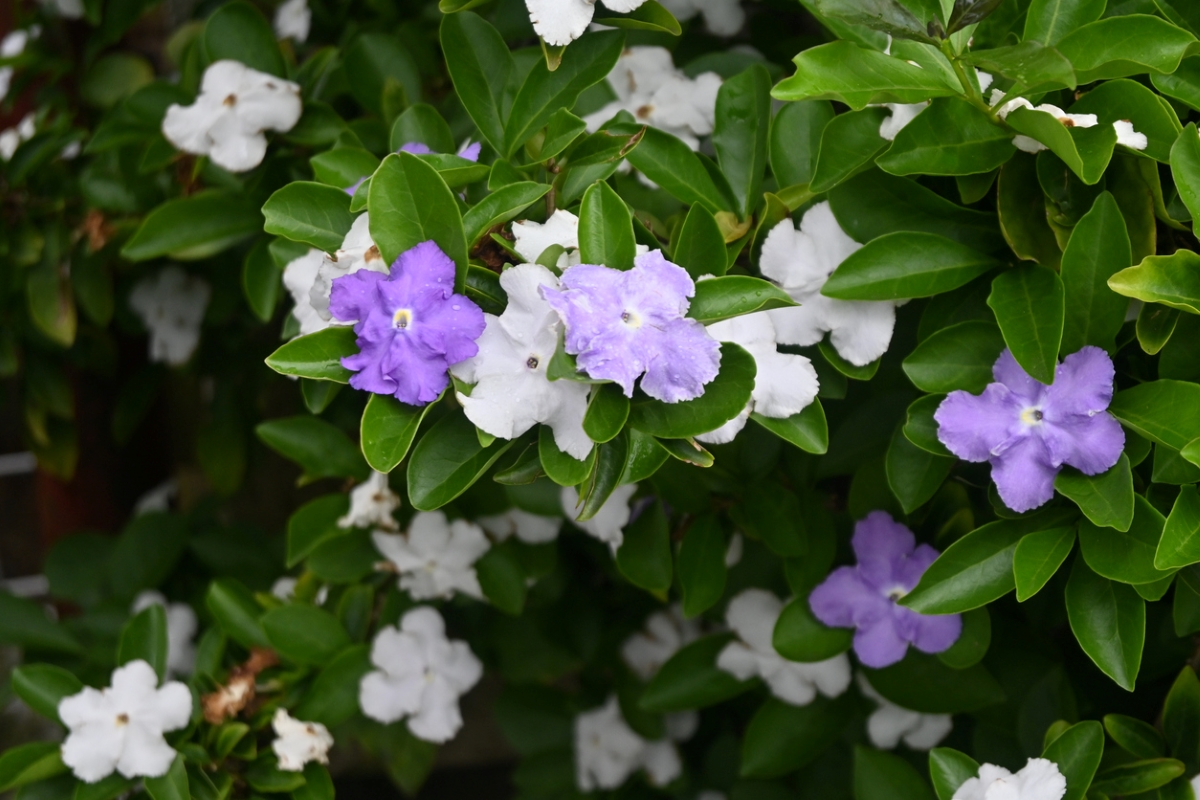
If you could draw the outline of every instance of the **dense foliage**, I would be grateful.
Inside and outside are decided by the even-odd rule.
[[[0,640],[24,649],[5,691],[63,727],[66,743],[29,743],[0,754],[0,789],[24,798],[215,800],[289,793],[298,800],[331,799],[339,752],[368,752],[403,791],[414,793],[463,723],[460,696],[490,686],[491,713],[518,759],[513,781],[524,800],[581,796],[857,800],[1189,800],[1200,759],[1200,373],[1200,249],[1191,222],[1200,212],[1200,7],[1188,0],[448,0],[439,2],[206,2],[147,59],[136,27],[164,17],[146,0],[62,0],[19,11],[19,28],[0,43],[0,88],[17,124],[0,133],[0,372],[19,397],[27,439],[42,469],[69,482],[83,446],[76,395],[115,385],[108,438],[128,443],[164,391],[188,397],[178,466],[199,466],[206,482],[173,504],[166,486],[114,537],[85,532],[59,542],[46,561],[54,618],[42,602],[0,593]],[[309,498],[274,535],[238,523],[266,447],[297,465]]]

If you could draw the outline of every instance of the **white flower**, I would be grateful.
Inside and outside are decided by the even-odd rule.
[[[294,599],[296,588],[298,584],[298,579],[294,577],[286,576],[277,579],[273,584],[271,590],[271,594],[278,599],[285,601],[290,601]],[[329,589],[328,586],[321,586],[318,590],[315,599],[316,606],[323,606],[328,596]]]
[[[82,151],[82,142],[77,140],[69,143],[60,151],[60,157],[64,160],[71,160],[79,156]]]
[[[61,17],[68,19],[78,19],[83,17],[85,12],[83,0],[39,0],[41,5]]]
[[[698,621],[685,619],[680,604],[675,604],[668,609],[655,612],[648,617],[643,630],[632,635],[622,644],[621,653],[627,665],[644,681],[649,680],[683,646],[697,639],[701,633]]]
[[[164,512],[169,511],[172,500],[178,495],[179,485],[177,480],[170,478],[145,493],[134,502],[133,516],[138,516],[142,514],[153,512]]]
[[[637,492],[637,484],[628,484],[616,488],[593,517],[585,521],[579,521],[575,519],[579,512],[579,496],[575,487],[564,487],[560,495],[564,511],[575,524],[586,532],[609,545],[614,554],[623,542],[623,528],[629,522],[631,514],[628,500]]]
[[[157,676],[153,668],[144,660],[134,660],[113,671],[110,687],[102,690],[86,687],[80,693],[64,698],[59,704],[57,713],[70,732],[62,746],[62,759],[78,779],[93,784],[118,770],[125,778],[162,776],[167,773],[177,753],[163,738],[163,733],[187,727],[192,709],[192,694],[184,684],[170,681],[159,690]]]
[[[683,770],[676,747],[669,741],[647,741],[635,733],[623,719],[615,696],[609,698],[604,706],[576,717],[574,727],[576,774],[577,786],[581,791],[608,790],[620,787],[637,769],[645,769],[653,785],[663,786],[675,779]]]
[[[1139,151],[1144,150],[1148,145],[1148,139],[1146,135],[1138,132],[1134,129],[1132,122],[1128,120],[1118,120],[1112,123],[1117,134],[1117,144],[1122,145]]]
[[[277,737],[272,743],[272,748],[278,759],[278,768],[282,771],[301,772],[306,763],[313,762],[321,764],[328,764],[328,752],[335,742],[326,727],[319,723],[296,720],[284,708],[278,708],[273,718],[272,725]]]
[[[376,531],[373,535],[374,544],[399,574],[399,585],[416,600],[451,597],[456,590],[481,600],[483,596],[473,564],[488,550],[489,543],[481,528],[465,520],[448,521],[443,511],[417,513],[406,534],[392,534]]]
[[[745,13],[741,5],[741,0],[661,0],[661,4],[680,21],[686,21],[699,14],[703,15],[706,27],[713,35],[728,37],[736,35],[745,23]]]
[[[850,663],[844,653],[822,662],[804,663],[789,661],[778,654],[773,645],[773,630],[784,605],[776,596],[762,589],[747,589],[732,599],[726,611],[726,622],[741,640],[731,642],[718,654],[717,667],[743,680],[758,676],[764,680],[773,695],[789,704],[801,706],[811,703],[819,692],[829,697],[839,696],[847,689],[851,681]]]
[[[20,29],[9,33],[0,40],[0,59],[15,58],[23,53],[29,40],[33,37],[30,30]],[[10,66],[0,67],[0,100],[4,99],[8,94],[11,84],[11,80],[14,74],[14,68]]]
[[[316,278],[309,291],[309,302],[319,317],[333,325],[353,325],[353,320],[333,320],[329,307],[332,284],[336,278],[355,273],[361,269],[367,269],[387,275],[390,269],[370,235],[368,213],[364,213],[355,219],[340,248],[332,257],[324,257],[318,269]]]
[[[150,335],[149,354],[151,361],[177,366],[184,364],[190,359],[200,340],[200,328],[211,294],[209,284],[200,278],[190,275],[179,266],[171,265],[137,283],[130,294],[129,305],[146,327]]]
[[[10,160],[22,142],[27,141],[36,134],[36,125],[34,116],[30,112],[16,126],[0,132],[0,159],[6,161]]]
[[[508,298],[507,308],[500,316],[485,314],[487,328],[477,340],[478,354],[452,366],[451,373],[460,380],[475,385],[469,396],[459,392],[457,398],[471,422],[491,436],[512,440],[539,423],[550,426],[559,449],[579,460],[585,459],[594,446],[581,425],[587,409],[589,385],[569,380],[549,381],[546,371],[557,346],[561,324],[559,317],[538,291],[543,286],[557,286],[558,280],[549,269],[535,264],[525,264],[507,268],[499,278]]]
[[[1001,120],[1006,119],[1009,113],[1019,108],[1024,108],[1049,114],[1066,127],[1090,128],[1098,124],[1098,117],[1094,114],[1071,114],[1056,106],[1048,103],[1035,106],[1024,97],[1016,97],[997,108],[996,113]],[[1047,149],[1045,145],[1031,137],[1019,134],[1013,138],[1013,145],[1024,152],[1036,153]],[[995,107],[1004,96],[1004,92],[996,88],[991,94],[990,102]]]
[[[398,525],[392,514],[401,504],[399,496],[389,488],[387,474],[373,471],[370,477],[351,491],[349,513],[338,520],[338,526],[342,528],[379,528],[391,531],[398,530]]]
[[[431,607],[421,606],[408,611],[401,620],[399,629],[390,625],[379,632],[372,645],[371,661],[378,669],[367,674],[360,683],[359,704],[367,717],[389,724],[407,716],[409,731],[425,741],[444,742],[454,737],[463,724],[458,699],[478,682],[482,675],[482,664],[464,641],[450,641],[446,636],[444,622],[439,613]]]
[[[535,31],[541,37],[550,45],[563,46],[580,37],[591,23],[594,13],[595,0],[526,0],[526,6]],[[628,13],[642,5],[645,0],[602,0],[604,6],[616,13]]]
[[[264,130],[287,132],[299,121],[302,109],[299,85],[256,70],[232,60],[220,60],[210,65],[204,73],[200,94],[191,106],[170,105],[162,123],[162,133],[178,149],[197,155],[209,156],[215,164],[232,172],[243,172],[254,168],[264,159],[267,145]]]
[[[929,105],[927,101],[913,104],[886,103],[881,105],[889,109],[892,113],[881,124],[879,131],[880,137],[889,141],[893,141],[901,130]]]
[[[1200,774],[1198,774],[1191,779],[1190,784],[1194,796],[1200,798]]]
[[[305,335],[322,330],[331,324],[328,320],[324,319],[313,306],[310,299],[310,294],[317,279],[319,270],[326,258],[324,253],[316,249],[309,249],[306,254],[290,261],[283,270],[282,281],[294,300],[293,315],[299,324],[300,335]],[[328,297],[325,296],[325,308],[328,309]]]
[[[699,137],[711,134],[714,128],[716,100],[722,81],[717,73],[706,72],[693,79],[675,67],[670,50],[661,47],[649,46],[635,46],[625,50],[608,76],[608,83],[617,96],[616,100],[584,118],[589,130],[594,132],[620,111],[627,111],[640,122],[657,128],[678,137],[693,150],[699,149]]]
[[[861,247],[841,229],[828,203],[824,201],[813,206],[805,214],[797,231],[788,220],[782,221],[771,230],[764,244],[760,264],[762,274],[780,285],[801,306],[768,311],[779,343],[806,346],[818,343],[826,331],[830,331],[832,344],[840,356],[856,366],[864,366],[881,357],[889,346],[895,322],[895,303],[890,301],[847,301],[828,298],[820,293],[827,279],[842,261]]]
[[[515,508],[511,508],[499,514],[479,518],[475,521],[498,541],[503,541],[514,535],[519,540],[528,544],[540,544],[552,541],[558,536],[562,522],[561,517],[546,517]]]
[[[195,611],[187,603],[168,603],[164,595],[154,590],[147,590],[140,593],[135,599],[130,612],[136,614],[153,605],[161,605],[164,609],[166,618],[168,647],[167,670],[169,674],[180,676],[190,675],[195,669],[196,649],[193,641],[198,629],[198,620]]]
[[[731,538],[724,558],[724,563],[727,568],[731,568],[739,563],[744,553],[744,541],[741,533],[735,532]]]
[[[561,245],[566,251],[560,255],[556,265],[560,270],[581,263],[578,253],[579,244],[578,239],[579,218],[570,212],[559,208],[543,224],[527,220],[514,222],[511,227],[515,238],[513,247],[527,263],[535,263],[545,250],[554,245]]]
[[[909,710],[890,702],[876,691],[867,680],[864,674],[860,672],[857,677],[859,686],[864,695],[877,703],[878,707],[868,718],[867,727],[869,737],[875,747],[882,749],[893,749],[903,740],[907,746],[914,750],[930,750],[943,740],[953,728],[952,716],[944,714],[926,714]]]
[[[277,38],[281,40],[291,38],[298,43],[304,42],[308,37],[311,24],[311,13],[306,0],[288,0],[277,8],[274,18],[273,25]]]
[[[751,398],[743,412],[714,431],[696,437],[699,441],[715,444],[731,442],[740,431],[753,411],[767,417],[783,419],[798,413],[812,403],[816,397],[819,387],[816,371],[807,357],[779,352],[776,345],[776,331],[769,312],[758,312],[710,324],[706,330],[718,341],[735,343],[746,349],[755,360],[757,371]]]
[[[1043,758],[1030,758],[1025,767],[1015,774],[1002,767],[990,764],[981,765],[978,775],[964,782],[952,796],[952,800],[1060,800],[1066,793],[1066,780],[1055,763]]]

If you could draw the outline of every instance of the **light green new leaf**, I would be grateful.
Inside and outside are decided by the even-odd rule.
[[[1168,256],[1149,256],[1137,266],[1127,268],[1113,275],[1108,282],[1109,287],[1118,294],[1138,299],[1148,303],[1157,303],[1194,314],[1200,314],[1200,255],[1188,250],[1181,249]]]
[[[1170,152],[1169,158],[1172,174],[1181,200],[1194,220],[1200,219],[1200,138],[1195,123],[1189,123],[1176,140]]]

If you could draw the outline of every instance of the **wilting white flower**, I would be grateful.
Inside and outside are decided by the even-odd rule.
[[[543,224],[527,220],[514,222],[511,227],[515,238],[513,247],[526,262],[535,264],[545,250],[554,245],[562,246],[565,250],[558,258],[556,265],[560,270],[581,263],[578,251],[579,246],[578,237],[579,218],[570,212],[559,208]]]
[[[321,319],[333,325],[340,324],[344,325],[353,324],[353,320],[333,320],[329,307],[332,284],[335,279],[365,269],[385,274],[389,273],[389,265],[384,261],[378,248],[371,239],[368,213],[364,213],[355,219],[340,248],[332,257],[324,257],[318,269],[316,278],[309,290],[309,303]]]
[[[178,149],[197,155],[209,156],[215,164],[232,172],[242,172],[255,168],[264,158],[267,145],[264,130],[286,132],[296,124],[303,112],[298,84],[250,68],[239,62],[226,59],[211,64],[204,73],[200,94],[191,106],[170,105],[162,123],[162,133]]]
[[[630,636],[622,645],[621,652],[623,659],[642,680],[649,680],[683,646],[697,639],[700,634],[699,621],[684,618],[681,605],[676,604],[665,610],[656,611],[647,618],[644,629]]]
[[[653,784],[663,786],[675,779],[683,769],[677,750],[671,740],[647,741],[634,732],[623,719],[616,697],[610,697],[604,706],[576,717],[574,727],[576,774],[577,787],[582,791],[607,790],[618,788],[638,769],[644,769]]]
[[[500,316],[485,313],[486,329],[477,340],[478,354],[451,366],[451,373],[458,379],[474,386],[469,396],[458,391],[457,398],[469,420],[491,436],[512,440],[539,423],[550,426],[559,449],[579,460],[586,458],[593,446],[582,425],[587,408],[589,385],[569,380],[549,381],[546,371],[557,346],[561,324],[559,317],[539,292],[541,286],[557,287],[559,281],[549,269],[535,264],[523,264],[506,269],[499,278],[508,298],[507,308]]]
[[[530,544],[540,544],[552,541],[558,536],[562,522],[562,517],[546,517],[515,508],[511,508],[499,514],[479,518],[475,521],[498,541],[503,541],[515,535],[518,540]]]
[[[129,297],[129,305],[146,327],[150,335],[149,354],[151,361],[177,366],[184,364],[190,359],[200,340],[200,328],[211,294],[209,284],[200,278],[190,275],[179,266],[171,265],[150,276],[144,278],[135,285]]]
[[[1112,123],[1117,134],[1117,144],[1141,151],[1145,149],[1148,145],[1148,137],[1144,134],[1137,132],[1134,128],[1131,120],[1118,120]]]
[[[338,526],[344,528],[376,528],[393,531],[398,529],[398,525],[392,514],[401,504],[399,496],[389,488],[387,474],[372,470],[370,477],[351,491],[349,512],[338,520]]]
[[[806,356],[778,352],[776,331],[769,312],[758,312],[710,324],[707,328],[710,335],[719,341],[735,343],[746,349],[755,360],[757,371],[751,398],[744,410],[736,417],[713,431],[696,437],[699,441],[715,444],[731,442],[741,430],[753,411],[767,417],[783,419],[798,413],[812,403],[816,397],[819,387],[816,371]]]
[[[741,0],[661,0],[661,4],[680,21],[686,21],[702,13],[707,30],[715,35],[727,37],[736,35],[744,25],[745,13],[741,5]]]
[[[640,122],[670,133],[685,142],[693,151],[699,148],[699,137],[711,134],[714,128],[716,100],[722,81],[717,73],[706,72],[693,79],[675,67],[671,52],[664,48],[653,46],[637,46],[626,49],[608,76],[608,83],[617,96],[616,100],[584,118],[589,130],[594,132],[620,111],[627,111]]]
[[[85,12],[83,0],[38,0],[43,7],[63,18],[70,19],[77,19],[82,18]]]
[[[930,750],[943,740],[953,728],[952,716],[945,714],[926,714],[906,709],[891,702],[878,693],[870,684],[863,673],[857,675],[859,687],[863,694],[879,706],[868,718],[867,727],[869,737],[875,747],[882,749],[894,749],[902,739],[906,745],[914,750]]]
[[[22,142],[27,141],[36,134],[36,126],[34,115],[30,112],[16,126],[0,131],[0,159],[6,161],[10,160]]]
[[[829,298],[820,293],[829,276],[849,256],[861,247],[843,231],[835,218],[828,202],[824,201],[813,206],[805,213],[798,230],[786,219],[771,230],[763,246],[760,264],[762,274],[780,285],[801,306],[768,311],[779,343],[805,346],[816,344],[829,330],[832,344],[842,358],[857,366],[864,366],[881,357],[889,346],[895,322],[895,303],[890,301],[848,301]]]
[[[451,740],[463,724],[458,702],[460,696],[472,688],[482,676],[482,664],[465,642],[447,639],[443,618],[434,608],[422,606],[408,611],[401,620],[399,629],[390,625],[382,629],[373,642],[370,658],[377,670],[368,673],[360,682],[359,705],[366,716],[388,725],[408,716],[408,726],[413,735],[426,741],[443,742]]]
[[[806,663],[793,662],[780,656],[773,646],[773,630],[784,605],[776,596],[762,589],[747,589],[732,599],[726,611],[726,623],[740,638],[727,644],[718,656],[716,666],[742,680],[757,677],[762,678],[774,696],[790,704],[800,706],[810,704],[819,692],[829,697],[836,697],[845,692],[851,681],[850,662],[844,653],[820,662]]]
[[[0,41],[0,59],[15,58],[23,53],[30,39],[35,38],[37,34],[37,29],[18,29],[7,34]],[[10,66],[0,67],[0,100],[4,99],[7,95],[11,86],[11,81],[14,74],[14,68]]]
[[[880,125],[879,134],[881,138],[892,142],[901,130],[929,105],[927,101],[913,104],[886,103],[881,105],[889,109],[891,113]]]
[[[1067,787],[1066,780],[1055,763],[1043,758],[1030,758],[1025,767],[1015,774],[1002,767],[990,764],[981,765],[978,774],[961,785],[953,795],[952,800],[1059,800],[1065,795]]]
[[[58,705],[58,716],[70,731],[62,747],[62,759],[78,778],[88,783],[94,783],[117,771],[126,778],[163,776],[167,772],[177,753],[164,739],[163,733],[183,728],[188,724],[192,708],[192,694],[183,683],[168,682],[160,690],[155,670],[144,660],[134,660],[113,671],[110,688],[99,690],[87,686],[77,694],[64,698]]]
[[[276,9],[273,25],[277,38],[281,40],[291,38],[298,43],[302,43],[308,38],[311,24],[311,11],[306,0],[287,0]]]
[[[405,534],[392,534],[376,531],[373,535],[374,544],[399,574],[399,585],[416,600],[450,597],[457,591],[482,600],[483,594],[473,565],[489,548],[488,540],[479,526],[465,520],[448,521],[443,511],[417,513]]]
[[[326,257],[324,253],[316,249],[309,249],[306,254],[290,261],[283,270],[282,281],[294,300],[292,313],[299,324],[300,335],[305,335],[319,331],[330,326],[331,322],[323,318],[311,304],[310,295],[320,268]],[[325,297],[325,308],[328,309],[328,297]]]
[[[526,6],[535,31],[541,37],[550,45],[563,46],[578,38],[586,31],[593,18],[596,0],[526,0]],[[603,5],[615,13],[628,13],[642,5],[645,0],[602,0]]]
[[[593,517],[585,521],[579,521],[575,519],[579,512],[579,496],[575,487],[564,487],[560,495],[564,512],[575,524],[586,532],[609,545],[614,553],[623,542],[623,528],[629,522],[631,514],[629,500],[637,492],[637,484],[628,484],[616,488]]]
[[[166,618],[168,647],[167,670],[169,674],[180,676],[190,675],[195,669],[196,649],[193,641],[198,629],[198,618],[191,606],[185,603],[168,603],[166,597],[156,590],[147,590],[140,593],[135,599],[131,609],[131,614],[137,614],[154,604],[164,608]]]
[[[315,722],[300,721],[294,718],[283,708],[278,708],[273,718],[272,726],[277,737],[272,743],[272,748],[278,759],[278,768],[282,771],[301,772],[306,763],[313,762],[321,764],[328,764],[328,752],[335,742],[325,725]]]

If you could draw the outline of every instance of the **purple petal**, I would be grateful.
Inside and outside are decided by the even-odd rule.
[[[482,142],[467,143],[460,149],[458,155],[463,158],[473,162],[478,162],[482,148]]]
[[[423,325],[416,330],[423,341],[433,350],[443,353],[448,364],[454,364],[478,354],[478,346],[475,340],[481,336],[486,326],[486,319],[481,309],[467,297],[453,293],[448,299],[429,308],[423,316]]]
[[[962,630],[962,620],[960,615],[926,615],[914,613],[916,630],[910,640],[917,649],[926,653],[939,653],[948,649],[958,640]]]
[[[1046,386],[1028,375],[1025,371],[1017,362],[1010,350],[1006,348],[999,356],[993,367],[993,376],[996,381],[1006,386],[1028,405],[1037,403],[1045,390]]]
[[[360,270],[351,274],[335,278],[332,283],[329,309],[332,315],[343,322],[354,322],[365,318],[376,303],[377,290],[380,283],[387,277],[369,270]]]
[[[665,329],[660,332],[646,327],[642,328],[653,350],[641,385],[646,394],[667,403],[691,400],[703,394],[705,385],[717,376],[721,359],[720,344],[709,334],[701,323],[690,319],[675,319],[666,323]]]
[[[967,461],[980,462],[989,460],[992,450],[1011,437],[1010,430],[1019,420],[1021,406],[1019,398],[1003,384],[993,383],[988,386],[979,397],[962,390],[951,392],[935,411],[934,418],[938,425],[938,438],[953,454]]]
[[[1067,464],[1088,475],[1095,475],[1107,470],[1116,464],[1124,447],[1125,435],[1121,425],[1108,412],[1101,412],[1093,416],[1076,416],[1062,423],[1053,424],[1048,421],[1044,422],[1041,432],[1051,456],[1053,464]]]
[[[859,628],[855,634],[853,644],[855,652],[862,663],[868,667],[881,668],[897,663],[903,659],[907,651],[908,643],[900,634],[894,617],[888,616],[870,626]]]
[[[858,570],[867,584],[885,592],[900,581],[899,568],[913,550],[916,538],[907,527],[896,522],[885,511],[874,511],[857,523],[852,540],[852,546],[858,560]]]
[[[360,353],[342,358],[341,362],[344,367],[355,372],[349,379],[350,385],[355,389],[380,394],[393,394],[397,388],[396,381],[382,371],[382,359],[386,344],[375,345],[359,338]]]
[[[430,240],[421,243],[402,253],[393,264],[390,271],[390,285],[382,289],[391,295],[391,299],[402,307],[424,309],[431,303],[448,298],[454,290],[455,274],[455,264],[434,241]]]
[[[425,144],[421,142],[409,142],[402,145],[397,152],[403,152],[415,155],[428,155],[436,153]]]
[[[906,592],[912,590],[919,582],[925,571],[939,557],[939,552],[928,544],[920,544],[913,552],[898,565],[895,574],[897,582]]]
[[[617,325],[591,338],[577,356],[577,366],[593,379],[613,381],[621,386],[626,396],[632,397],[635,380],[645,371],[647,364],[644,349],[635,345],[637,338],[622,325]],[[568,343],[568,353],[572,349]]]
[[[1087,415],[1107,409],[1112,399],[1115,370],[1112,360],[1104,350],[1093,346],[1086,346],[1079,351],[1066,357],[1057,368],[1053,385],[1047,391],[1043,405],[1043,412],[1049,421],[1058,421],[1069,415]]]
[[[1054,493],[1053,482],[1059,470],[1053,466],[1050,453],[1041,437],[1035,435],[1020,438],[1000,456],[992,458],[992,476],[1001,498],[1007,507],[1016,512],[1024,512],[1038,507],[1051,499]]]
[[[368,176],[361,177],[351,185],[345,189],[346,193],[352,197],[354,196],[358,189],[367,178]]]
[[[544,286],[540,288],[542,295],[563,320],[566,331],[565,343],[567,352],[577,355],[587,349],[591,341],[619,319],[623,311],[623,291],[624,273],[601,266],[577,265],[566,270],[562,277],[562,290]]]
[[[666,260],[659,249],[636,257],[634,269],[626,276],[626,303],[631,306],[647,320],[657,322],[677,318],[685,314],[690,304],[688,299],[695,294],[695,285],[686,270]]]
[[[809,594],[809,605],[815,617],[827,626],[849,628],[873,624],[889,615],[889,601],[876,589],[864,582],[856,567],[841,567],[836,569]]]

